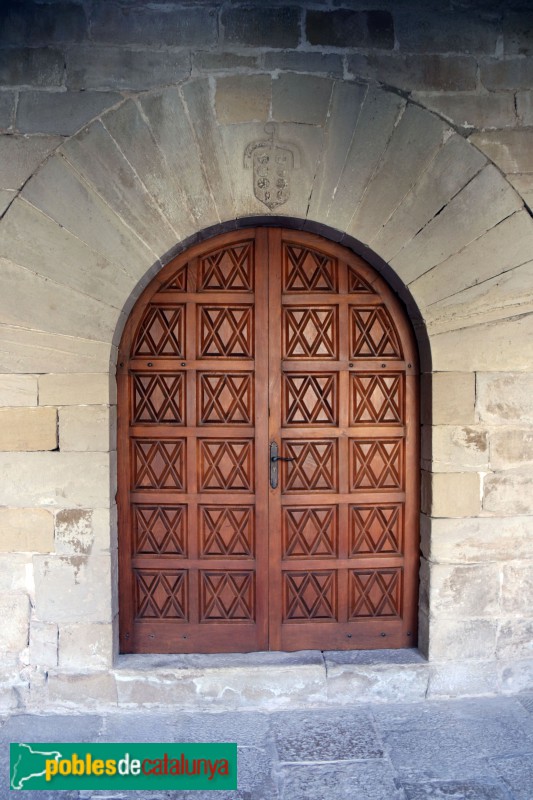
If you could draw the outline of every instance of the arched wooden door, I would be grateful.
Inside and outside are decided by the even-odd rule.
[[[367,263],[346,249],[311,234],[272,228],[228,233],[194,247],[171,262],[155,278],[135,306],[122,339],[118,367],[120,632],[122,652],[209,652],[410,647],[415,644],[418,555],[418,454],[417,357],[413,336],[404,311],[387,285]]]

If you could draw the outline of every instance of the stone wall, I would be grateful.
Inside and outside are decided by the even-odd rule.
[[[0,271],[0,471],[0,609],[7,626],[1,654],[6,704],[74,702],[80,686],[98,702],[116,703],[125,682],[110,671],[116,655],[115,363],[117,342],[136,297],[170,254],[203,233],[273,215],[300,227],[321,231],[363,253],[400,291],[420,335],[422,362],[422,541],[420,642],[431,666],[416,691],[436,695],[522,689],[530,682],[532,663],[533,506],[530,487],[533,474],[533,225],[528,208],[533,199],[532,16],[517,3],[392,4],[333,1],[329,3],[5,3],[0,54]],[[264,138],[267,121],[278,123],[277,136],[298,148],[301,164],[292,174],[290,199],[272,212],[253,195],[250,171],[243,167],[245,145]],[[344,698],[356,697],[365,681],[343,673]]]

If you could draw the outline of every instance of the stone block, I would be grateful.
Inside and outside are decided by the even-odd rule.
[[[0,178],[1,188],[16,190],[22,186],[47,156],[61,143],[62,139],[57,136],[34,136],[28,137],[16,135],[5,135],[0,137],[0,161],[2,165],[2,172]]]
[[[393,665],[388,667],[364,665],[336,664],[327,659],[327,693],[329,702],[336,705],[374,702],[395,703],[400,697],[402,702],[416,702],[425,699],[428,685],[428,671],[425,664],[415,664],[403,666]]]
[[[501,601],[502,611],[504,615],[511,614],[521,617],[531,619],[531,598],[533,595],[533,560],[519,562],[504,564],[502,568],[502,594]]]
[[[529,58],[507,58],[505,59],[481,59],[479,63],[480,67],[480,80],[482,85],[489,91],[530,89],[533,84],[533,61]]]
[[[518,619],[514,618],[501,621],[496,644],[496,657],[503,660],[510,659],[530,658],[533,657],[533,621],[530,617],[523,619]]]
[[[480,510],[480,482],[479,475],[473,472],[453,473],[430,473],[422,471],[422,511],[436,517],[462,517],[477,516]]]
[[[503,515],[528,514],[533,514],[533,496],[531,492],[531,488],[533,477],[533,467],[525,467],[502,472],[490,473],[485,476],[483,482],[483,510]]]
[[[389,11],[374,10],[362,11],[342,9],[328,11],[321,11],[309,10],[306,15],[305,32],[307,41],[312,45],[341,48],[366,47],[392,50],[394,46],[394,30],[393,17]]]
[[[14,407],[21,406],[25,407],[36,406],[38,393],[37,388],[38,375],[21,375],[5,374],[0,376],[0,406],[5,407]]]
[[[39,376],[39,402],[43,405],[73,406],[86,405],[105,405],[116,402],[116,381],[107,373],[71,373],[69,374],[47,374]]]
[[[31,552],[23,553],[4,553],[0,552],[0,592],[22,592],[28,594],[32,599],[34,594],[33,570],[32,561],[33,556]]]
[[[458,468],[467,471],[479,471],[488,467],[489,455],[488,436],[487,431],[479,427],[467,426],[435,426],[431,428],[424,426],[422,430],[422,460],[426,469],[432,468],[439,472],[456,472]]]
[[[37,451],[54,450],[57,446],[57,410],[53,408],[46,408],[6,408],[0,409],[0,451]]]
[[[123,90],[142,90],[177,83],[188,76],[190,69],[190,58],[185,51],[151,50],[140,50],[121,47],[91,45],[72,48],[68,51],[66,59],[66,83],[68,88],[73,90],[96,89]]]
[[[455,697],[490,695],[498,693],[500,684],[499,671],[496,664],[492,662],[469,662],[467,663],[445,663],[430,667],[428,689],[426,697],[436,699]]]
[[[87,37],[87,21],[84,8],[79,4],[72,2],[56,2],[51,5],[27,2],[22,4],[16,3],[10,3],[2,16],[3,37],[5,42],[13,44],[39,45],[66,42],[78,42]]]
[[[412,283],[412,291],[416,295],[418,303],[423,306],[430,305],[449,297],[452,304],[458,299],[458,305],[463,300],[468,302],[469,296],[462,297],[460,293],[473,286],[478,294],[473,296],[482,310],[488,303],[483,298],[486,282],[493,277],[503,281],[501,274],[526,263],[530,261],[533,245],[533,225],[529,215],[525,210],[520,210],[492,228],[438,265],[438,269],[430,270]],[[528,289],[526,277],[524,289]]]
[[[533,377],[532,373],[508,372],[490,372],[476,374],[476,409],[479,419],[492,425],[511,425],[516,422],[516,428],[522,424],[533,423]]]
[[[465,620],[440,618],[430,620],[429,643],[428,655],[430,662],[457,662],[462,663],[468,660],[490,660],[494,658],[495,648],[498,629],[498,621],[489,619],[475,619]]]
[[[242,70],[254,69],[259,66],[259,58],[254,55],[245,55],[237,53],[225,52],[217,52],[200,50],[192,54],[193,62],[193,66],[196,70],[209,73],[216,72],[232,72]]]
[[[437,425],[467,425],[475,422],[475,377],[474,373],[452,372],[436,372],[431,375],[423,373],[421,381],[421,414],[423,423]]]
[[[14,125],[15,113],[15,92],[3,91],[0,94],[0,132],[10,131]]]
[[[310,76],[303,76],[291,73],[281,75],[272,83],[272,114],[274,119],[281,122],[285,121],[313,125],[324,125],[328,112],[332,89],[332,81],[326,78]]]
[[[490,436],[490,464],[492,469],[497,470],[520,466],[522,464],[533,463],[533,428],[521,429],[507,428],[493,431]]]
[[[520,56],[529,56],[533,55],[533,13],[526,3],[521,11],[509,11],[505,14],[503,24],[504,55],[509,56],[517,55]]]
[[[73,625],[61,625],[59,632],[59,666],[68,669],[82,669],[87,668],[94,669],[111,668],[113,664],[113,635],[112,624],[87,624],[81,623]]]
[[[30,664],[34,667],[48,668],[49,667],[56,667],[58,662],[58,626],[53,623],[46,623],[34,620],[30,624]]]
[[[0,595],[0,617],[2,620],[2,636],[0,644],[0,650],[8,652],[17,652],[23,650],[28,644],[30,612],[30,603],[28,595],[23,593],[2,592]]]
[[[32,508],[18,509],[0,508],[0,552],[33,552],[48,553],[54,550],[54,522],[52,513],[46,509]]]
[[[300,39],[300,23],[301,11],[295,7],[236,7],[230,6],[223,9],[221,16],[223,31],[224,42],[247,46],[282,48],[292,48],[298,46]]]
[[[415,92],[412,97],[426,107],[436,112],[455,125],[465,129],[472,128],[480,130],[489,129],[499,129],[514,126],[517,122],[514,100],[514,96],[509,92],[497,94],[493,92],[482,95],[474,93],[468,94],[463,92],[458,94]]]
[[[119,265],[111,262],[33,206],[18,199],[13,202],[0,227],[0,255],[30,270],[35,273],[88,295],[118,309],[122,309],[126,298],[130,296],[136,280]]]
[[[0,328],[0,374],[10,370],[14,373],[51,372],[63,373],[84,371],[97,373],[106,371],[116,360],[116,351],[109,343],[92,341],[38,331],[26,330],[7,325]]]
[[[24,47],[18,48],[0,49],[0,86],[10,86],[17,87],[21,86],[36,87],[57,87],[62,85],[64,78],[64,55],[60,50],[53,48],[33,48]]]
[[[101,451],[106,452],[115,447],[116,437],[116,416],[114,411],[105,406],[87,406],[77,407],[71,406],[60,409],[59,414],[59,440],[60,448],[63,452],[70,451]]]
[[[459,565],[437,564],[430,564],[429,595],[429,604],[430,616],[438,625],[441,619],[489,618],[499,613],[500,587],[500,565],[493,563],[483,564],[463,564]]]
[[[35,604],[37,616],[44,622],[65,623],[108,623],[112,620],[110,560],[108,556],[94,556],[89,557],[82,555],[47,556],[35,555],[33,559],[35,574]]]
[[[431,54],[406,55],[394,52],[395,54],[370,52],[370,53],[349,55],[347,59],[347,69],[353,76],[380,82],[409,91],[467,91],[476,89],[476,74],[477,68],[476,59],[470,56],[456,55],[451,56]]]
[[[0,189],[0,217],[3,215],[15,198],[17,193],[13,190]]]
[[[114,676],[107,671],[67,672],[61,668],[49,670],[46,691],[46,697],[50,708],[80,708],[80,704],[83,708],[114,708],[117,704],[117,690]]]
[[[509,181],[524,200],[524,202],[531,212],[533,209],[533,173],[527,173],[525,174],[511,174],[507,176]]]
[[[341,55],[329,53],[288,51],[282,52],[277,51],[264,53],[264,67],[268,70],[283,70],[304,73],[322,73],[328,75],[342,77],[343,73],[343,63]]]
[[[517,659],[510,662],[502,662],[501,675],[502,690],[509,693],[530,692],[533,684],[533,657],[526,659]],[[528,796],[524,794],[524,799]]]
[[[228,124],[253,121],[254,120],[267,120],[270,114],[272,98],[271,79],[270,75],[262,75],[250,76],[234,76],[217,79],[216,84],[215,105],[217,117],[221,124]]]
[[[106,109],[115,104],[121,99],[121,95],[110,92],[97,92],[91,91],[77,92],[73,91],[63,92],[48,92],[27,91],[20,92],[16,120],[17,130],[22,133],[40,133],[70,135],[74,133]]]
[[[101,509],[96,509],[92,512],[93,552],[103,552],[116,551],[117,547],[117,529],[118,525],[117,518],[117,506],[113,505],[111,508]]]
[[[468,139],[483,152],[505,173],[516,173],[533,172],[533,131],[528,129],[504,130],[474,133]]]
[[[215,9],[201,4],[181,5],[177,8],[168,3],[155,6],[147,4],[121,6],[110,2],[95,5],[91,18],[91,38],[96,42],[102,42],[116,45],[127,44],[175,46],[193,47],[197,45],[206,46],[217,43],[217,19]]]
[[[92,512],[79,509],[65,509],[57,512],[55,519],[55,532],[56,552],[59,554],[70,554],[89,555],[92,550],[94,539],[94,535],[92,527]]]
[[[391,264],[406,283],[410,284],[418,277],[449,257],[509,216],[523,207],[520,199],[494,166],[488,165],[460,191],[440,213],[399,253],[391,259]],[[419,302],[416,293],[414,298]]]
[[[487,25],[486,20],[474,12],[457,10],[440,12],[413,7],[412,9],[395,13],[395,31],[400,51],[411,53],[458,53],[462,55],[472,53],[495,55],[498,37],[498,31],[496,25]]]
[[[431,519],[422,514],[421,521],[421,550],[425,557],[435,563],[459,563],[502,562],[514,559],[533,559],[533,539],[531,535],[531,518],[527,516],[506,518],[490,517],[481,517],[469,519]]]
[[[521,125],[526,126],[533,126],[533,90],[516,92],[516,98],[517,114]]]
[[[75,507],[88,508],[109,506],[111,498],[111,478],[116,460],[114,454],[94,453],[62,453],[58,452],[40,453],[0,453],[0,472],[4,477],[0,487],[0,505],[23,508],[44,505],[56,508],[70,508]]]

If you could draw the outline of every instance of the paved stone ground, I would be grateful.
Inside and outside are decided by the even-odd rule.
[[[144,800],[171,800],[175,798],[230,800],[533,800],[533,693],[514,696],[404,704],[368,705],[350,708],[264,713],[255,712],[205,713],[164,713],[156,712],[71,715],[14,715],[0,720],[0,800],[15,796],[8,789],[8,742],[13,741],[156,741],[237,741],[239,748],[239,790],[234,792],[67,792],[24,792],[23,798],[73,800],[140,798]]]

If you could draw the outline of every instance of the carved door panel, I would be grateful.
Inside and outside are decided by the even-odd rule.
[[[351,253],[316,236],[277,229],[258,229],[229,234],[195,247],[166,266],[139,299],[124,332],[119,358],[119,537],[121,648],[122,652],[211,652],[413,646],[415,640],[417,557],[417,513],[416,363],[411,331],[392,292],[370,267]],[[268,461],[277,449],[278,462]]]

